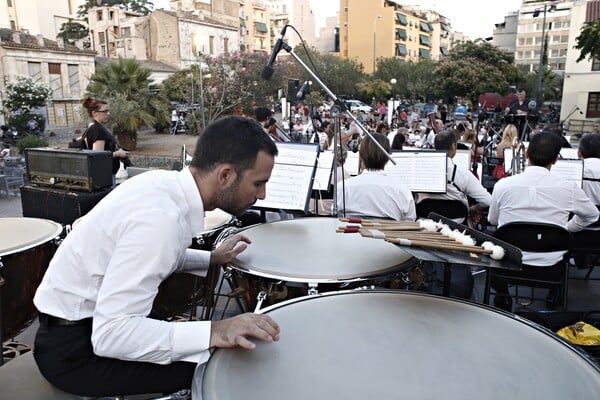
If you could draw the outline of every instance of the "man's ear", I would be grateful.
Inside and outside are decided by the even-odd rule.
[[[221,164],[216,168],[218,184],[222,187],[226,187],[230,185],[230,184],[236,180],[237,174],[232,164],[224,163],[226,164]]]

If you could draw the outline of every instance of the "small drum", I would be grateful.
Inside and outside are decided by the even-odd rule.
[[[4,339],[13,338],[30,325],[37,313],[33,300],[34,295],[56,249],[55,239],[60,235],[63,229],[62,225],[46,219],[30,218],[0,218],[0,274],[6,283],[0,288],[2,307],[2,334]]]
[[[187,311],[200,301],[206,295],[206,290],[205,279],[196,275],[187,273],[175,273],[170,276],[164,281],[160,285],[158,293],[154,300],[153,311],[157,313],[164,318],[170,318]],[[212,250],[218,237],[227,227],[231,226],[235,218],[231,215],[219,209],[216,209],[205,213],[204,223],[205,231],[202,235],[194,239],[191,248],[208,251]]]
[[[322,218],[305,218],[273,222],[250,227],[242,232],[251,239],[252,244],[233,261],[234,281],[243,291],[247,309],[251,312],[256,307],[258,294],[264,291],[267,295],[264,305],[273,304],[279,301],[308,294],[317,290],[321,292],[367,284],[387,280],[389,276],[412,267],[417,261],[399,247],[381,240],[365,238],[357,234],[348,234],[336,233],[336,228],[344,225],[337,218]]]
[[[203,400],[260,400],[281,396],[289,400],[318,399],[470,399],[600,399],[600,368],[584,353],[568,344],[548,330],[519,317],[477,304],[415,292],[358,290],[303,297],[264,310],[281,326],[281,340],[274,343],[257,342],[255,350],[219,349],[214,352],[205,368],[198,368],[193,384],[193,396],[201,392]]]

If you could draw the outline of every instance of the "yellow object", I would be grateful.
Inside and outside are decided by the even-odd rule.
[[[589,324],[580,321],[572,325],[560,329],[556,334],[576,345],[586,345],[590,346],[595,345],[600,345],[600,330]]]

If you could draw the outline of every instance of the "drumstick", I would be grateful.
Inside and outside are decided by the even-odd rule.
[[[377,223],[383,224],[396,223],[403,222],[401,221],[392,220],[384,219],[379,219],[375,218],[371,219],[359,218],[352,217],[350,218],[339,218],[339,221],[343,222],[354,223],[362,224]],[[408,223],[412,223],[409,220]]]
[[[384,238],[402,238],[411,239],[432,241],[437,242],[442,242],[457,243],[456,239],[445,236],[437,232],[433,232],[421,231],[417,232],[409,231],[388,231],[376,230],[363,228],[359,229],[359,233],[365,237]]]
[[[397,238],[385,238],[385,240],[391,243],[413,247],[418,247],[442,250],[452,250],[483,254],[489,255],[493,260],[501,260],[505,254],[505,250],[501,246],[495,245],[490,249],[485,249],[479,246],[473,246],[457,244],[434,243],[423,241],[412,240]]]

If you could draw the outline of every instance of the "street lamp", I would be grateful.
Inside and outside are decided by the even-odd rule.
[[[381,19],[382,18],[381,15],[377,15],[374,19],[374,31],[373,50],[373,74],[375,73],[376,67],[376,31],[377,21]]]
[[[395,85],[397,82],[396,78],[391,78],[390,81],[390,83],[392,87],[392,100],[396,99],[395,98],[395,94],[394,89],[395,91]]]

